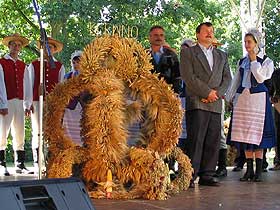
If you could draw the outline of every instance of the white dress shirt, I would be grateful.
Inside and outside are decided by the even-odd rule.
[[[213,62],[214,64],[213,55],[213,46],[211,46],[208,48],[205,47],[199,43],[198,44],[202,50],[206,57],[211,70],[212,72],[213,68]]]
[[[5,84],[4,73],[2,65],[0,63],[0,109],[3,109],[8,108],[8,104],[7,97],[6,88]]]

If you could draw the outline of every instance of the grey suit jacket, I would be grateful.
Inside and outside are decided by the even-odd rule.
[[[182,49],[180,57],[180,70],[181,76],[184,81],[186,85],[186,111],[197,109],[199,109],[212,112],[221,113],[222,107],[222,103],[221,98],[225,93],[231,81],[231,74],[226,53],[218,49],[214,48],[213,51],[213,67],[211,72],[211,70],[206,57],[199,45],[190,48]],[[201,100],[203,98],[207,98],[212,88],[213,89],[217,90],[220,99],[212,103],[202,103]]]

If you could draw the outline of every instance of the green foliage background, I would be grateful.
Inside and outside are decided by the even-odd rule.
[[[184,37],[195,39],[195,29],[198,24],[204,21],[210,21],[214,24],[217,38],[220,42],[225,43],[223,49],[229,53],[231,65],[234,66],[237,60],[241,55],[241,36],[238,17],[232,9],[230,3],[225,0],[216,1],[212,0],[140,0],[111,0],[107,1],[97,0],[38,0],[41,14],[41,19],[47,32],[47,34],[63,42],[65,46],[62,52],[55,56],[60,60],[69,68],[70,66],[69,59],[72,52],[77,49],[82,49],[96,37],[92,32],[92,28],[101,23],[120,25],[138,26],[139,32],[138,41],[148,48],[148,32],[151,26],[156,24],[164,27],[166,31],[166,39],[168,43],[179,51],[180,45]],[[30,38],[31,43],[27,48],[23,50],[21,57],[28,63],[37,57],[36,50],[36,40],[38,40],[40,35],[38,27],[37,18],[34,14],[33,6],[30,0],[0,0],[0,37],[16,32],[18,32]],[[0,48],[2,55],[7,51],[2,45]]]
[[[137,26],[139,30],[138,40],[146,47],[148,47],[148,32],[151,26],[156,24],[164,27],[166,31],[166,39],[169,44],[179,52],[180,44],[184,38],[190,38],[195,39],[195,29],[198,24],[204,21],[211,21],[215,27],[215,33],[218,40],[223,44],[222,49],[228,53],[231,69],[235,72],[235,66],[239,58],[242,57],[242,41],[239,18],[229,1],[225,0],[144,0],[78,0],[37,0],[41,14],[41,18],[48,35],[64,42],[64,50],[56,56],[69,70],[70,66],[69,58],[72,52],[77,49],[82,49],[96,37],[92,32],[92,28],[99,24],[104,23],[118,25]],[[31,42],[29,46],[24,49],[21,54],[21,58],[28,64],[38,56],[36,42],[40,35],[37,18],[34,14],[32,1],[28,0],[0,0],[0,38],[13,33],[17,32],[29,38]],[[266,52],[275,62],[276,66],[279,66],[280,44],[280,37],[279,32],[280,28],[280,8],[278,0],[268,0],[266,4],[263,17],[264,27],[266,35]],[[26,121],[26,137],[27,158],[31,160],[31,156],[30,141],[31,137],[30,128],[30,121]],[[8,50],[0,44],[0,56],[4,55]],[[11,141],[9,137],[9,147],[8,160],[12,160],[11,153]],[[237,5],[241,4],[239,0],[234,0]]]

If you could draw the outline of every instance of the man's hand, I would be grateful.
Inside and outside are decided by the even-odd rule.
[[[202,97],[201,102],[205,103],[209,103],[209,101],[207,99],[203,98]]]
[[[30,117],[31,113],[31,110],[29,109],[25,109],[25,115],[26,117]]]
[[[219,99],[218,95],[216,90],[211,90],[207,98],[207,101],[211,103],[214,102]]]
[[[32,104],[30,108],[31,109],[25,109],[25,115],[26,117],[30,117],[31,113],[34,113],[34,108]]]
[[[0,115],[3,115],[4,116],[8,114],[8,108],[3,108],[5,109],[0,109]]]

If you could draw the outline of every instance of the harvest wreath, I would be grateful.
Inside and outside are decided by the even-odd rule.
[[[52,93],[47,96],[44,118],[44,137],[48,147],[49,155],[47,165],[47,176],[54,178],[77,176],[83,179],[89,191],[92,198],[102,198],[109,197],[114,199],[133,198],[158,199],[165,199],[171,194],[187,189],[192,175],[192,170],[189,158],[176,146],[181,130],[181,124],[183,113],[179,99],[168,84],[158,79],[158,75],[151,73],[150,55],[142,46],[133,39],[105,36],[97,39],[86,47],[81,58],[81,68],[80,75],[57,85]],[[71,139],[65,135],[61,122],[64,110],[70,99],[84,91],[91,95],[91,99],[86,104],[83,109],[81,124],[81,134],[84,146],[75,145]],[[127,129],[130,123],[141,120],[142,130],[136,147],[129,147],[127,143],[128,133]],[[175,158],[179,165],[178,176],[174,181],[169,180],[169,170],[164,161],[168,157]],[[130,103],[126,100],[128,96],[134,100]]]

